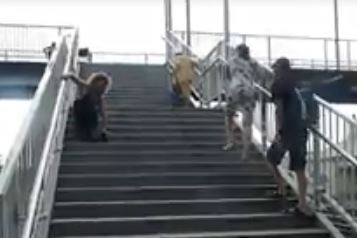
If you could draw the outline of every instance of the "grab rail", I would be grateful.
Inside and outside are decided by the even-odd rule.
[[[47,180],[43,179],[44,170],[50,160],[51,155],[46,155],[49,149],[48,140],[49,132],[53,132],[54,116],[58,115],[59,109],[57,105],[57,100],[64,91],[64,86],[61,80],[61,77],[68,64],[70,53],[73,58],[77,51],[66,43],[67,38],[63,36],[57,44],[57,46],[41,80],[34,97],[31,103],[27,118],[23,123],[19,132],[16,138],[16,142],[5,156],[7,159],[0,174],[0,236],[3,238],[30,237],[32,232],[35,219],[42,219],[33,212],[39,208],[39,202],[42,202],[43,191],[50,183],[51,179]],[[53,174],[49,176],[46,173],[46,178],[51,178]],[[72,38],[78,34],[73,32]],[[48,204],[43,204],[47,208]],[[52,185],[52,189],[56,186]]]

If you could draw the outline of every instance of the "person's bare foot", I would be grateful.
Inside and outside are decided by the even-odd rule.
[[[224,145],[222,149],[225,151],[230,151],[234,149],[236,145],[234,142],[231,142],[227,143],[225,146]]]

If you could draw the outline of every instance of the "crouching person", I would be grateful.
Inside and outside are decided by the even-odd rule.
[[[76,132],[80,140],[87,141],[108,141],[106,129],[107,125],[107,115],[105,109],[105,102],[104,95],[110,87],[111,83],[111,78],[107,74],[99,72],[101,73],[94,73],[86,80],[81,79],[77,76],[73,74],[64,75],[63,78],[71,80],[79,86],[81,92],[83,92],[81,97],[74,102],[73,112],[74,112]]]
[[[278,169],[278,166],[281,162],[286,152],[289,152],[290,158],[290,169],[296,173],[298,181],[298,188],[299,192],[298,199],[298,205],[294,208],[290,210],[296,213],[310,215],[310,213],[306,201],[307,179],[305,174],[306,158],[307,129],[306,114],[306,105],[300,93],[297,89],[293,77],[292,79],[290,64],[289,60],[285,58],[279,58],[273,66],[273,69],[275,73],[275,80],[271,88],[273,101],[276,105],[277,125],[277,129],[275,141],[272,144],[267,153],[267,158],[276,181],[278,185],[278,190],[275,195],[285,197],[286,195],[286,189],[284,185],[283,179]]]

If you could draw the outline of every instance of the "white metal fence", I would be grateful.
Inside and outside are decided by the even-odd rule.
[[[5,238],[13,238],[22,237],[26,238],[35,237],[47,237],[42,234],[38,236],[32,236],[38,231],[36,227],[40,222],[49,222],[49,210],[51,207],[51,196],[55,187],[56,161],[59,157],[61,147],[68,109],[70,101],[73,96],[70,84],[62,81],[61,78],[65,70],[76,66],[74,65],[78,42],[77,37],[78,35],[73,31],[69,37],[61,37],[61,40],[57,42],[57,46],[41,80],[34,97],[30,105],[30,109],[26,119],[24,120],[20,130],[16,138],[16,142],[11,148],[8,154],[4,155],[6,160],[0,174],[0,237]],[[48,191],[52,189],[52,193]]]
[[[65,35],[73,30],[73,27],[65,26],[53,26],[37,25],[15,24],[6,24],[0,23],[0,60],[7,61],[45,61],[46,59],[43,49],[48,46],[50,46],[52,42],[56,42],[59,37]]]
[[[308,153],[307,159],[308,161],[307,172],[309,179],[309,195],[312,201],[317,214],[323,215],[323,219],[333,223],[332,217],[337,217],[344,223],[339,229],[353,231],[357,234],[357,168],[356,151],[357,123],[332,108],[330,104],[317,96],[312,99],[317,103],[318,109],[319,119],[317,124],[309,128],[310,132],[307,149]],[[196,79],[199,84],[194,84],[194,89],[199,92],[200,99],[199,107],[211,108],[215,106],[224,106],[224,100],[217,94],[224,94],[225,73],[216,74],[217,68],[220,68],[227,63],[221,56],[220,42],[201,62],[201,67],[212,72],[212,77],[203,76],[208,73],[199,68],[198,78]],[[254,114],[254,133],[255,141],[259,146],[262,152],[266,153],[268,147],[274,139],[276,131],[276,127],[275,123],[276,119],[275,105],[271,101],[271,97],[270,92],[260,85],[256,84],[259,96],[257,102]],[[281,171],[285,178],[292,186],[296,188],[296,180],[293,174],[288,169],[287,162],[281,166]],[[169,40],[167,42],[173,52],[176,50],[192,49],[184,45],[183,41],[175,38],[176,44]],[[212,94],[203,90],[208,87],[215,87],[216,97],[206,97]],[[169,39],[175,39],[171,35]]]
[[[276,59],[282,56],[286,56],[291,60],[295,67],[321,69],[336,69],[337,61],[336,63],[335,40],[332,38],[296,36],[269,35],[230,33],[230,41],[231,45],[236,45],[240,43],[245,43],[250,46],[254,57],[262,63],[269,65]],[[219,42],[224,39],[224,33],[220,32],[209,32],[193,31],[191,34],[192,49],[202,57],[208,53]],[[340,59],[340,69],[347,70],[357,70],[357,40],[351,39],[341,39],[339,43],[341,52]],[[185,42],[187,36],[185,31],[175,31],[176,36]]]

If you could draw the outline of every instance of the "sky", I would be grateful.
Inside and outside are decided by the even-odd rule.
[[[97,51],[144,52],[164,52],[164,44],[162,40],[164,33],[164,11],[163,0],[38,0],[0,0],[0,22],[9,22],[47,24],[62,24],[79,26],[81,33],[81,45],[89,46]],[[333,16],[333,0],[230,0],[231,9],[230,11],[231,31],[243,33],[316,36],[333,37],[334,33]],[[191,0],[192,30],[201,31],[211,31],[215,32],[223,30],[223,0]],[[357,38],[357,14],[357,0],[339,0],[341,33],[342,38]],[[185,0],[173,0],[173,25],[175,30],[185,30]]]

